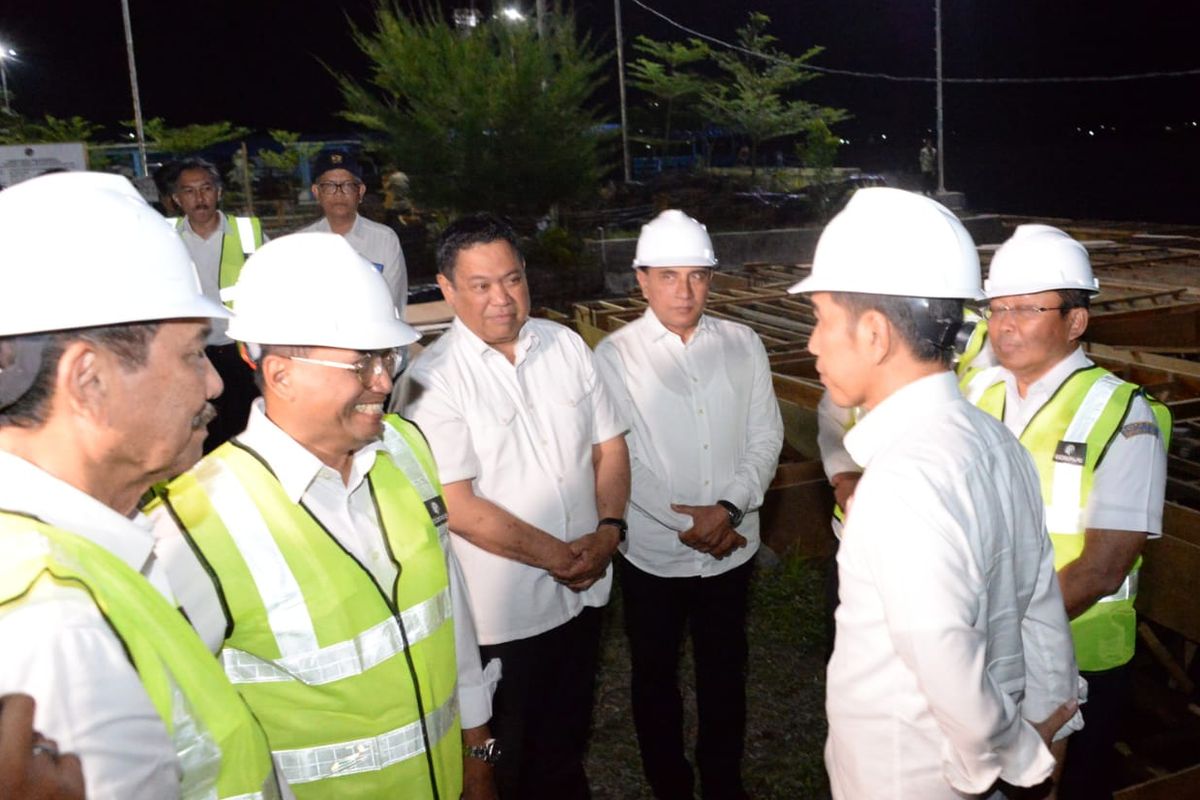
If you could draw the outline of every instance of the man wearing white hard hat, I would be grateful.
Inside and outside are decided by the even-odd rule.
[[[159,504],[152,507],[162,557],[181,591],[181,605],[262,722],[280,770],[300,798],[399,797],[492,798],[490,763],[497,754],[488,743],[491,691],[499,665],[483,675],[462,577],[448,546],[446,505],[430,451],[417,427],[382,410],[416,331],[401,321],[381,275],[339,235],[304,232],[271,241],[250,258],[231,294],[237,314],[227,330],[254,362],[263,397],[254,403],[246,430],[169,485]]]
[[[980,295],[978,258],[970,235],[951,212],[928,198],[892,188],[861,189],[826,227],[817,245],[811,275],[790,290],[811,294],[817,322],[809,344],[819,374],[836,405],[869,410],[845,437],[847,451],[865,469],[848,512],[838,558],[841,602],[836,613],[836,639],[827,674],[828,739],[825,754],[834,798],[917,797],[932,800],[985,794],[1000,780],[1019,787],[1040,784],[1056,766],[1048,744],[1061,726],[1078,727],[1075,700],[1079,688],[1065,612],[1053,570],[1053,552],[1042,518],[1037,472],[1028,454],[1002,425],[964,400],[948,367],[956,333],[962,322],[962,300]]]
[[[1128,668],[1136,643],[1135,603],[1141,552],[1147,539],[1161,536],[1166,473],[1166,450],[1171,431],[1170,412],[1135,385],[1120,379],[1089,361],[1078,341],[1087,328],[1089,297],[1100,290],[1085,248],[1063,231],[1045,225],[1023,225],[996,251],[985,287],[992,344],[1000,366],[976,374],[967,388],[968,398],[1004,423],[1032,454],[1040,472],[1047,525],[1055,548],[1055,563],[1074,638],[1077,663],[1090,688],[1084,711],[1085,729],[1070,741],[1060,797],[1108,797],[1112,791],[1113,746],[1131,693]]]
[[[409,376],[406,411],[428,436],[446,492],[453,545],[467,575],[483,656],[502,659],[505,677],[497,691],[492,729],[505,755],[497,766],[498,789],[503,800],[583,800],[591,795],[584,766],[600,640],[600,610],[608,601],[611,582],[610,560],[625,532],[624,516],[629,494],[629,465],[624,422],[595,371],[592,353],[578,335],[557,323],[529,317],[529,291],[517,235],[506,221],[492,214],[474,214],[457,219],[444,230],[437,243],[438,283],[457,316],[452,327],[418,357]]]
[[[751,328],[703,314],[717,260],[706,227],[681,211],[668,209],[642,228],[633,265],[649,307],[642,316],[604,339],[596,349],[597,364],[605,385],[632,424],[628,437],[632,476],[628,537],[619,560],[626,628],[630,644],[633,715],[645,774],[657,798],[692,798],[694,774],[684,751],[682,705],[677,676],[685,632],[691,629],[699,722],[696,758],[703,798],[745,798],[740,771],[745,727],[746,615],[749,583],[759,542],[759,508],[776,469],[783,439],[783,427],[765,347]]]
[[[205,298],[186,249],[168,225],[122,177],[92,173],[64,173],[30,180],[0,194],[0,472],[0,694],[22,691],[36,698],[36,726],[60,747],[80,755],[89,798],[280,797],[263,730],[178,609],[162,563],[155,558],[149,522],[135,508],[145,489],[196,462],[221,383],[203,351],[212,320],[229,316],[222,306]],[[69,238],[52,223],[64,213],[79,223]]]

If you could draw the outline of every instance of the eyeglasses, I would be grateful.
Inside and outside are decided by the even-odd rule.
[[[351,363],[298,356],[289,356],[289,360],[334,368],[354,371],[364,389],[370,389],[378,378],[386,374],[389,379],[394,379],[403,368],[406,362],[407,347],[368,353]]]
[[[328,196],[333,195],[340,192],[349,195],[353,195],[357,193],[358,187],[362,185],[359,181],[353,180],[340,182],[322,182],[317,184],[319,193]]]
[[[215,185],[211,184],[204,184],[197,186],[187,186],[179,188],[175,194],[185,197],[193,197],[197,195],[215,195],[217,190]]]
[[[1020,320],[1027,321],[1032,320],[1049,311],[1060,311],[1071,307],[1062,305],[1053,307],[1046,307],[1023,305],[1019,306],[986,306],[982,311],[984,317],[989,320],[1011,314]]]

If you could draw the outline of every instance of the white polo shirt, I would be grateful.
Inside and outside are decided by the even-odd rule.
[[[304,504],[328,532],[366,567],[381,588],[394,586],[397,570],[388,552],[367,477],[384,443],[380,439],[355,452],[349,482],[289,436],[265,415],[262,397],[252,404],[247,430],[235,438],[265,461],[292,502]],[[168,512],[162,511],[153,515],[156,551],[165,565],[181,605],[209,649],[216,653],[222,649],[228,621],[211,577],[205,571]],[[485,724],[491,718],[491,700],[501,664],[490,665],[486,675],[481,671],[478,646],[465,585],[458,562],[448,550],[446,556],[458,665],[458,692],[463,728],[470,728]]]
[[[783,439],[783,426],[766,351],[756,333],[746,325],[702,316],[687,343],[663,325],[649,308],[643,316],[606,337],[596,348],[597,364],[606,386],[630,424],[629,444],[632,480],[628,538],[622,549],[629,561],[642,570],[661,577],[711,576],[724,573],[750,560],[759,547],[759,508],[777,467]],[[683,544],[678,535],[693,526],[692,517],[672,511],[670,504],[710,505],[725,499],[746,513],[738,530],[748,544],[721,560]]]
[[[84,589],[61,584],[42,584],[20,603],[0,607],[0,694],[24,692],[36,699],[35,727],[57,743],[61,752],[75,752],[81,759],[88,797],[160,800],[179,797],[182,771],[171,740],[121,642]],[[109,551],[149,580],[171,606],[175,605],[165,572],[153,553],[154,542],[147,519],[138,513],[131,519],[17,456],[0,451],[0,509],[33,515],[47,523],[86,538]]]
[[[558,323],[530,318],[520,330],[514,363],[481,340],[456,318],[448,331],[418,356],[409,372],[405,414],[420,426],[433,449],[443,485],[470,479],[475,493],[550,535],[569,542],[595,531],[598,522],[592,447],[624,433],[628,427],[597,376],[590,350],[580,337]],[[451,539],[468,581],[480,644],[492,644],[530,637],[564,624],[588,606],[604,606],[611,587],[611,569],[589,589],[578,593],[556,582],[548,572],[487,552],[455,534]]]
[[[229,217],[218,211],[220,225],[206,238],[201,236],[193,230],[187,217],[182,217],[182,226],[179,232],[196,268],[204,295],[217,303],[221,304],[219,278],[224,236],[230,232],[232,224]],[[211,332],[206,343],[210,345],[230,345],[232,341],[225,333],[228,323],[227,319],[213,319]],[[264,232],[263,243],[269,240]]]
[[[397,308],[403,317],[407,302],[407,275],[405,258],[397,235],[391,228],[366,218],[359,214],[350,230],[343,236],[359,254],[368,260],[380,271],[388,285]],[[298,232],[332,232],[327,219],[322,217]]]
[[[1095,470],[1092,488],[1084,515],[1085,528],[1146,532],[1153,538],[1161,537],[1167,466],[1166,452],[1149,404],[1140,396],[1134,398],[1124,421]],[[1028,387],[1025,398],[1020,398],[1015,377],[1004,368],[996,368],[1006,385],[1004,423],[1018,438],[1036,414],[1073,373],[1095,366],[1080,347],[1053,367],[1041,378]]]
[[[1055,761],[1028,720],[1040,721],[1080,691],[1069,625],[1053,567],[1053,549],[1044,526],[1038,475],[1030,456],[1001,423],[969,404],[959,393],[953,373],[941,372],[906,385],[879,404],[844,437],[848,452],[865,469],[847,518],[838,558],[840,592],[834,653],[828,666],[826,706],[829,726],[825,760],[835,798],[908,798],[956,800],[986,791],[998,778],[1018,786],[1035,785],[1051,773]],[[1077,713],[1067,728],[1079,729],[1082,719]]]

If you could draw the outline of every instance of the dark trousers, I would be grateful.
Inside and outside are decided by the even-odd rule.
[[[587,800],[591,795],[583,765],[590,729],[601,625],[601,609],[585,608],[577,617],[559,627],[530,638],[479,647],[484,665],[492,658],[501,658],[502,676],[494,696],[490,730],[501,748],[501,758],[495,769],[495,779],[501,800]]]
[[[692,800],[694,775],[684,751],[682,699],[678,683],[678,669],[685,631],[692,639],[699,726],[695,755],[704,799],[745,798],[740,772],[746,720],[745,680],[747,657],[746,620],[749,581],[753,570],[753,560],[717,577],[662,578],[643,572],[623,558],[618,560],[632,667],[631,687],[634,721],[646,777],[659,800]]]
[[[1085,728],[1069,736],[1067,753],[1058,797],[1062,800],[1109,800],[1114,790],[1116,776],[1114,768],[1117,757],[1114,748],[1127,714],[1132,694],[1132,675],[1130,663],[1111,670],[1081,673],[1088,683],[1088,701],[1081,706]]]
[[[224,383],[222,394],[212,402],[218,414],[208,427],[208,433],[203,446],[203,452],[207,454],[245,429],[252,402],[260,393],[254,381],[253,371],[239,355],[236,344],[206,346],[206,354]]]

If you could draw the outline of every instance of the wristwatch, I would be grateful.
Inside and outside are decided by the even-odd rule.
[[[483,745],[473,746],[464,746],[464,753],[468,756],[485,762],[490,765],[494,765],[501,759],[501,750],[495,738],[490,738],[485,741]]]
[[[597,529],[602,526],[609,525],[617,528],[619,532],[619,542],[626,542],[628,527],[627,522],[621,518],[608,517],[600,520],[597,525]]]
[[[730,526],[735,529],[742,523],[744,516],[744,512],[731,502],[726,500],[718,500],[717,504],[726,510],[729,516]]]

